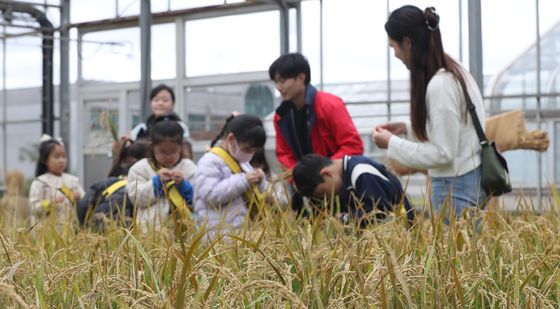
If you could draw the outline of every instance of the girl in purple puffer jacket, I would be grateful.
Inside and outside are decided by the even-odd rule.
[[[229,116],[221,132],[211,144],[212,148],[199,160],[194,183],[195,192],[194,201],[195,210],[198,215],[199,225],[204,227],[212,240],[216,233],[224,233],[241,228],[248,217],[249,208],[258,203],[265,185],[264,172],[260,169],[253,169],[249,162],[257,150],[263,147],[266,141],[266,134],[262,122],[258,117],[250,115]]]

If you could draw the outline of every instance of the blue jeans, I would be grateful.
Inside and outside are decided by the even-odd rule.
[[[442,210],[444,205],[447,203],[448,207],[448,211],[455,210],[455,214],[459,216],[465,208],[475,207],[484,208],[486,203],[486,195],[481,185],[481,166],[463,175],[455,177],[432,177],[432,192],[431,201],[435,211],[438,213]]]

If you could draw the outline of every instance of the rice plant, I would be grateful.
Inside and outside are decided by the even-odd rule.
[[[560,194],[552,187],[549,212],[537,214],[526,197],[519,196],[516,212],[505,212],[499,200],[492,201],[484,212],[472,212],[450,217],[448,225],[426,207],[417,210],[428,215],[417,215],[416,225],[409,229],[398,217],[361,229],[351,225],[344,225],[325,211],[311,219],[299,217],[289,210],[282,210],[273,205],[266,205],[260,216],[239,232],[226,234],[209,241],[193,222],[184,225],[178,234],[173,221],[163,228],[142,233],[137,229],[125,229],[114,224],[99,233],[80,228],[73,222],[64,226],[53,224],[40,224],[32,228],[0,220],[0,308],[298,308],[558,308],[560,301]]]

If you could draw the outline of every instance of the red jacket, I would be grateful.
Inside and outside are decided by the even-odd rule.
[[[312,152],[335,159],[341,158],[345,155],[359,155],[363,154],[364,148],[362,140],[349,114],[343,101],[334,95],[316,90],[313,86],[309,85],[306,89],[305,102],[308,106],[307,120],[310,139]],[[276,153],[278,161],[284,166],[292,170],[301,156],[296,143],[288,132],[295,132],[292,109],[294,109],[293,103],[284,101],[277,109],[274,118],[274,123],[276,134]]]

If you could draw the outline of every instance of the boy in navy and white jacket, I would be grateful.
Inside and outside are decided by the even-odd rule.
[[[371,218],[383,219],[387,213],[394,211],[396,205],[404,203],[408,223],[413,224],[414,213],[398,179],[382,165],[364,156],[344,156],[340,159],[332,160],[326,157],[314,154],[308,154],[301,159],[293,169],[293,178],[298,192],[304,196],[311,197],[328,198],[333,195],[340,197],[340,217],[354,220],[362,225],[368,224]]]

